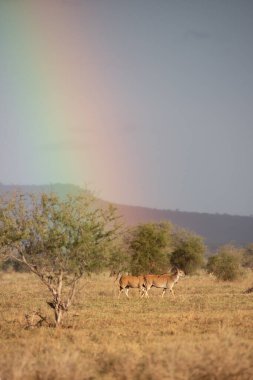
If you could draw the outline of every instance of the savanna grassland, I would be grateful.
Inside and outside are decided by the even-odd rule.
[[[243,281],[230,283],[220,282],[205,274],[182,278],[175,287],[176,300],[167,294],[161,299],[161,289],[151,290],[149,299],[139,299],[137,290],[129,290],[130,301],[123,295],[118,300],[116,286],[108,274],[89,277],[81,282],[74,306],[65,317],[62,328],[53,328],[52,310],[47,306],[45,300],[50,301],[50,296],[34,275],[24,273],[0,273],[0,280],[0,376],[1,380],[40,379],[118,379],[122,380],[139,379],[202,380],[217,379],[253,379],[253,294],[243,294],[244,290],[253,284],[253,276],[251,272]],[[25,316],[39,310],[47,319],[41,327],[29,328]]]

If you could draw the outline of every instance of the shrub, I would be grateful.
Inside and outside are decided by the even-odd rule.
[[[191,274],[195,272],[199,268],[203,265],[204,259],[205,246],[202,238],[194,234],[184,230],[181,230],[175,234],[174,239],[175,249],[171,256],[171,264],[185,271],[186,274]]]
[[[171,234],[171,224],[167,222],[161,223],[148,223],[139,225],[131,232],[129,244],[131,255],[131,262],[130,264],[131,272],[135,275],[147,273],[162,273],[168,270],[170,263],[170,253],[172,249]]]
[[[207,269],[209,273],[213,273],[218,279],[225,281],[232,281],[237,279],[241,277],[243,273],[241,265],[242,259],[242,250],[235,247],[231,245],[225,245],[220,248],[215,256],[209,257],[207,265]]]
[[[248,268],[253,269],[253,243],[252,243],[247,246],[246,247],[243,253],[242,263],[243,267],[244,267]]]
[[[5,272],[13,272],[11,271],[18,272],[28,272],[29,270],[25,265],[20,262],[17,261],[12,259],[8,259],[4,261],[3,261],[1,265],[0,266],[0,270],[4,271]]]

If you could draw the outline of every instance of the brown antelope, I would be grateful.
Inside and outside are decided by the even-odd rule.
[[[129,288],[138,288],[140,293],[140,295],[142,298],[145,292],[146,294],[146,291],[144,285],[144,276],[138,276],[124,275],[120,275],[120,277],[118,277],[119,287],[119,298],[121,294],[124,291],[127,297],[129,298],[128,294],[129,290]]]
[[[114,282],[114,283],[118,281],[122,275],[120,271],[112,270],[111,271],[109,275],[109,277],[115,277]]]
[[[151,287],[162,288],[163,288],[162,297],[163,297],[167,289],[171,292],[174,298],[175,298],[173,287],[178,281],[180,277],[184,277],[185,273],[181,270],[177,268],[175,272],[170,274],[154,275],[148,275],[144,276],[144,286],[145,290],[144,292],[146,297],[148,297],[148,291],[149,291]]]

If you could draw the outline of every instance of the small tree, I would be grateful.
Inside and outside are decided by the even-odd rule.
[[[209,257],[207,265],[207,269],[209,273],[213,273],[218,279],[225,281],[232,281],[238,279],[242,274],[241,261],[242,263],[242,250],[237,248],[232,245],[225,245],[220,248],[215,256]]]
[[[129,239],[129,247],[131,254],[131,261],[130,265],[132,273],[136,275],[147,273],[161,273],[168,270],[170,259],[170,253],[172,248],[171,241],[171,224],[167,222],[161,223],[150,223],[138,225],[131,233]]]
[[[15,194],[7,200],[2,197],[0,201],[0,247],[2,254],[25,265],[33,272],[48,289],[52,296],[52,302],[47,303],[53,308],[56,326],[61,324],[63,313],[67,312],[72,303],[75,294],[77,283],[84,274],[100,270],[106,263],[106,248],[116,234],[116,228],[114,211],[110,206],[108,210],[97,209],[95,199],[89,194],[85,193],[77,196],[69,196],[64,200],[60,200],[58,196],[43,194],[38,196],[30,195]]]
[[[175,248],[171,256],[171,265],[178,267],[183,270],[187,274],[191,274],[203,265],[204,259],[204,255],[206,247],[205,246],[202,238],[196,235],[185,230],[178,230],[174,235],[174,244]]]

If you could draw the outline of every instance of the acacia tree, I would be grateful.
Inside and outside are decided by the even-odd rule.
[[[60,325],[64,313],[68,311],[73,301],[78,281],[86,273],[97,271],[103,268],[107,259],[106,254],[108,246],[117,234],[118,230],[114,209],[109,205],[108,209],[96,208],[96,199],[87,193],[75,196],[68,196],[66,200],[61,200],[56,194],[43,194],[37,196],[31,195],[15,194],[8,199],[0,197],[0,248],[2,255],[22,263],[32,271],[48,289],[52,296],[52,302],[47,302],[54,309],[55,325]]]

